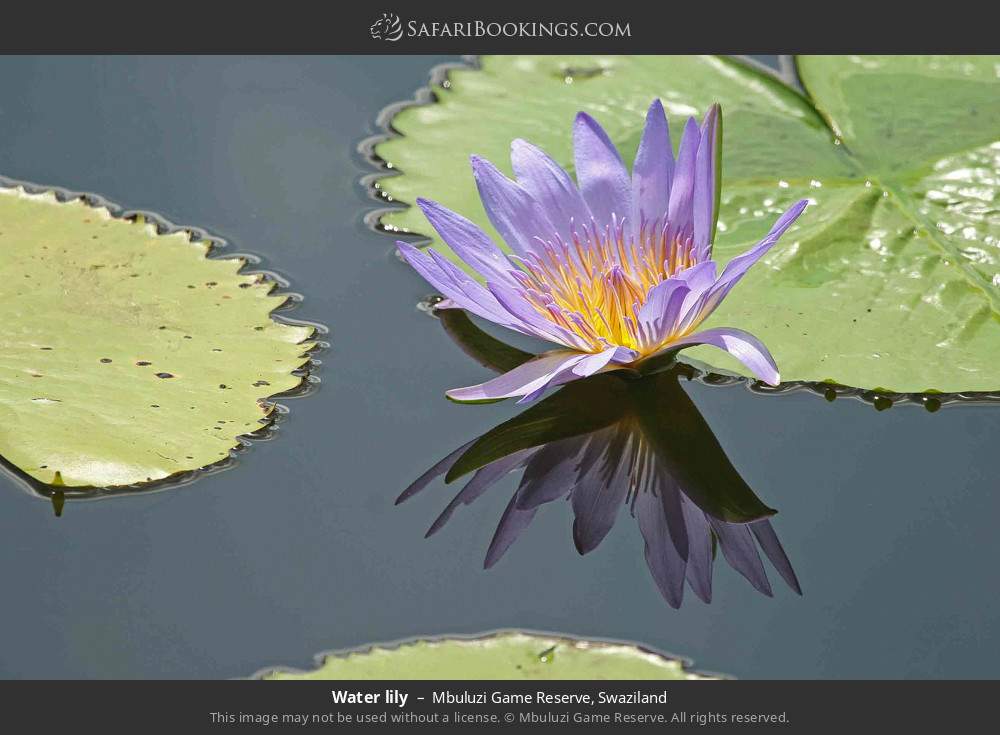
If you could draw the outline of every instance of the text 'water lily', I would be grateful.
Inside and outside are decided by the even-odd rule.
[[[778,369],[766,347],[755,336],[736,328],[722,327],[696,331],[751,266],[762,257],[802,212],[808,203],[802,199],[783,214],[760,243],[730,261],[719,275],[711,256],[718,213],[722,122],[718,104],[709,109],[700,127],[693,117],[687,121],[675,160],[663,105],[657,100],[651,104],[631,174],[607,134],[593,118],[582,112],[575,118],[573,138],[577,184],[549,155],[522,139],[512,142],[512,163],[516,181],[508,179],[491,162],[472,156],[472,168],[487,216],[514,254],[506,255],[477,225],[434,202],[420,199],[416,202],[444,241],[486,281],[485,287],[433,250],[425,252],[399,241],[399,253],[447,299],[437,308],[461,308],[500,325],[562,346],[483,384],[447,391],[457,401],[481,401],[523,396],[520,402],[532,401],[554,386],[601,372],[638,367],[651,356],[693,345],[710,344],[731,353],[763,381],[776,386],[780,381]]]

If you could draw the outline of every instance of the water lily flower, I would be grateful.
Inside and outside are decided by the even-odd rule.
[[[458,401],[485,401],[522,396],[521,403],[535,399],[551,387],[601,372],[625,368],[637,369],[652,356],[703,343],[721,348],[739,359],[761,380],[775,386],[781,378],[770,352],[755,336],[730,326],[697,330],[753,264],[765,254],[805,208],[807,200],[799,201],[780,217],[765,237],[748,251],[732,259],[719,274],[711,256],[718,214],[722,123],[719,105],[712,105],[700,126],[693,117],[687,121],[675,160],[663,106],[658,99],[651,104],[631,174],[604,129],[589,115],[580,111],[573,126],[575,181],[544,151],[521,139],[513,141],[511,158],[516,180],[509,179],[490,162],[473,155],[470,162],[486,214],[511,251],[508,256],[478,225],[435,202],[420,198],[416,202],[443,240],[473,270],[483,276],[485,286],[432,249],[424,251],[398,241],[400,255],[446,298],[438,308],[459,308],[513,330],[561,345],[514,370],[482,384],[448,391],[448,397]]]

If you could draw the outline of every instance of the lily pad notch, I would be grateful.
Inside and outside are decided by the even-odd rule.
[[[460,62],[446,62],[436,65],[429,70],[429,82],[415,91],[411,99],[392,102],[380,111],[374,125],[381,131],[365,138],[359,142],[357,150],[374,171],[360,177],[360,183],[372,200],[379,202],[382,206],[366,211],[363,219],[366,225],[374,231],[399,235],[409,235],[420,234],[387,224],[382,220],[388,215],[415,206],[412,202],[400,202],[382,188],[382,180],[404,173],[395,169],[392,163],[380,157],[376,150],[379,145],[392,139],[402,137],[401,133],[393,127],[393,119],[407,108],[431,105],[438,101],[437,90],[451,88],[450,74],[455,70],[477,69],[479,65],[479,55],[463,55]],[[430,237],[424,236],[422,244],[430,244]]]
[[[16,473],[28,489],[48,497],[90,497],[190,480],[206,469],[222,469],[250,438],[264,438],[282,408],[273,399],[301,395],[315,382],[313,355],[326,328],[276,315],[295,296],[279,289],[287,284],[264,270],[244,270],[261,262],[254,255],[216,254],[227,242],[198,228],[177,226],[154,214],[127,210],[98,196],[0,178],[0,451],[9,475]]]

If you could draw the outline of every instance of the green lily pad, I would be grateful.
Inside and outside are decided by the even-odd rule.
[[[683,662],[631,645],[511,631],[506,631],[475,638],[448,638],[410,641],[391,647],[375,647],[325,656],[319,668],[310,671],[270,670],[260,675],[267,679],[318,680],[398,680],[416,679],[449,680],[505,679],[520,680],[559,679],[592,680],[596,679],[655,680],[699,679],[710,678],[687,671]]]
[[[676,133],[685,116],[702,114],[711,102],[721,101],[725,116],[722,202],[715,256],[723,263],[756,241],[788,205],[805,196],[814,203],[734,291],[706,326],[737,326],[758,335],[773,352],[785,381],[827,382],[894,393],[1000,391],[1000,206],[1000,80],[995,57],[804,57],[797,62],[809,96],[803,96],[777,78],[734,60],[715,57],[637,57],[503,56],[481,58],[481,68],[452,71],[447,87],[435,88],[437,103],[403,109],[390,123],[402,135],[384,140],[374,150],[399,173],[382,177],[377,184],[391,199],[410,204],[419,196],[431,198],[467,216],[495,235],[480,204],[468,162],[471,152],[487,157],[509,173],[509,143],[519,137],[533,141],[571,169],[571,122],[577,110],[586,110],[601,121],[628,161],[634,156],[648,103],[661,97]],[[416,207],[384,214],[381,222],[389,229],[429,236],[443,253],[447,251]],[[719,351],[701,347],[681,353],[711,366],[746,375],[744,367]]]
[[[0,189],[0,456],[40,483],[82,487],[125,486],[157,480],[220,462],[239,444],[238,437],[259,430],[273,408],[265,398],[298,387],[303,377],[292,372],[305,364],[312,328],[278,323],[268,315],[285,300],[257,275],[241,274],[243,259],[208,259],[210,244],[182,231],[163,235],[141,217],[132,222],[79,199],[62,202],[52,193],[28,194],[22,187]]]

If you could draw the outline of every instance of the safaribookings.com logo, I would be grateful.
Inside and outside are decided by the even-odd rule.
[[[370,26],[371,37],[376,40],[393,42],[403,38],[436,38],[440,37],[455,38],[478,38],[489,37],[524,38],[631,37],[630,23],[620,21],[538,21],[516,22],[456,21],[445,22],[410,20],[404,24],[395,13],[383,13],[381,17]]]
[[[393,42],[399,40],[403,35],[403,30],[401,21],[398,15],[391,13],[383,13],[380,19],[370,26],[370,34],[373,39]]]

